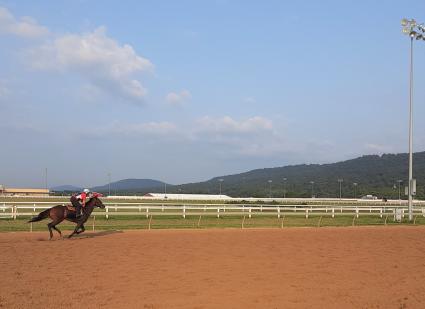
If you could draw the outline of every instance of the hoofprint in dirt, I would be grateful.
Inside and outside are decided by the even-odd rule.
[[[132,308],[424,308],[425,278],[425,243],[423,239],[425,227],[395,227],[309,228],[276,229],[175,230],[162,230],[88,233],[83,237],[70,240],[46,241],[46,233],[0,233],[0,261],[2,284],[0,291],[0,308],[82,308]]]

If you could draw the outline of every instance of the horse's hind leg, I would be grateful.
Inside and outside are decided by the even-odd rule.
[[[52,226],[52,222],[51,222],[47,224],[50,235],[49,239],[50,241],[53,237]]]
[[[56,229],[56,225],[62,222],[64,220],[62,219],[63,220],[57,219],[53,221],[48,224],[49,232],[50,232],[50,236],[49,240],[51,240],[53,237],[53,233],[52,229],[56,230],[59,234],[61,238],[62,236],[61,232],[57,227]]]
[[[56,230],[59,234],[62,239],[62,234],[60,230],[55,226],[52,226],[52,228]]]

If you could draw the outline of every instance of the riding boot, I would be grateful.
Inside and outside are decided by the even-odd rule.
[[[78,205],[76,208],[76,218],[82,217],[81,216],[81,205]]]

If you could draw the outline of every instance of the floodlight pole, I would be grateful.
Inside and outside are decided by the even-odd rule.
[[[412,193],[413,187],[412,189],[413,175],[413,40],[414,36],[410,34],[410,83],[409,88],[410,86],[409,93],[409,111],[410,109],[409,116],[409,171],[408,194],[408,211],[409,221],[413,221],[413,211],[412,202],[413,198]]]
[[[343,179],[338,179],[339,185],[339,198],[341,201],[342,197],[342,185]]]
[[[315,197],[314,196],[314,181],[310,181],[311,187],[311,198]]]
[[[269,198],[273,197],[272,196],[271,189],[272,180],[268,180],[269,186]]]
[[[408,205],[409,221],[413,221],[413,194],[414,189],[413,168],[413,78],[414,80],[413,71],[413,40],[425,40],[425,24],[419,24],[413,19],[409,19],[403,18],[401,22],[403,29],[403,33],[409,35],[410,39],[410,47],[409,88],[409,163],[408,196]]]
[[[402,181],[403,180],[397,180],[398,184],[398,191],[399,203],[401,206],[401,194],[400,185]]]
[[[111,173],[108,173],[108,196],[112,195],[111,194]]]
[[[353,183],[354,189],[354,198],[357,199],[357,189],[356,191],[358,183],[354,182],[356,183]]]
[[[48,187],[48,183],[47,179],[48,175],[47,177],[48,170],[46,166],[45,171],[45,188],[47,191]]]

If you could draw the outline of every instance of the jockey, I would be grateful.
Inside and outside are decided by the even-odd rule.
[[[89,190],[91,189],[84,189],[82,193],[72,195],[70,200],[72,204],[76,209],[76,216],[77,218],[81,216],[81,207],[85,207],[86,202],[93,196],[93,193]]]

